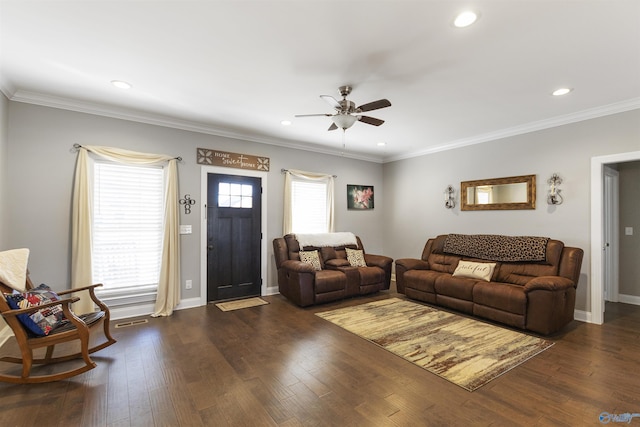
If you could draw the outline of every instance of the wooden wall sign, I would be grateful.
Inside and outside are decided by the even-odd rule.
[[[269,171],[270,165],[270,159],[267,157],[261,157],[243,154],[226,152],[222,151],[201,148],[197,148],[197,163],[199,164],[217,166],[264,171]]]

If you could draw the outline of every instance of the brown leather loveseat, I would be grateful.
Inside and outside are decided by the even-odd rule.
[[[295,234],[288,234],[283,237],[274,239],[273,244],[276,267],[277,266],[279,290],[281,294],[296,304],[303,307],[360,295],[368,294],[389,289],[393,259],[385,256],[366,254],[360,238],[350,233],[325,233],[325,235],[338,234],[348,234],[352,236],[347,242],[329,246],[319,243],[311,245],[301,246]],[[301,255],[312,254],[317,251],[319,262],[319,269],[307,262],[301,261]],[[360,260],[361,266],[353,266],[347,256],[347,250],[353,250],[352,255]]]
[[[573,320],[576,291],[584,250],[573,247],[566,247],[561,241],[539,237],[517,236],[448,234],[428,239],[420,259],[396,259],[396,289],[410,298],[441,306],[515,327],[547,335],[558,331]],[[495,265],[491,272],[491,263]]]

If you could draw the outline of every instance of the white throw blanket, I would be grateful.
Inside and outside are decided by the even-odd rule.
[[[309,246],[322,247],[329,247],[351,245],[357,245],[357,240],[355,235],[350,232],[337,232],[333,233],[300,234],[295,235],[301,248]]]

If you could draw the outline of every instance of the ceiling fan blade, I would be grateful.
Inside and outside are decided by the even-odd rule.
[[[384,108],[391,106],[391,104],[389,100],[385,99],[381,99],[376,101],[365,104],[357,108],[361,111],[364,112]]]
[[[296,115],[293,117],[310,117],[321,116],[325,116],[330,117],[334,115],[332,114],[325,113],[323,114],[306,114]]]
[[[328,131],[330,131],[338,129],[337,125],[335,123],[331,123],[333,124],[328,128]]]
[[[384,123],[384,120],[379,119],[368,116],[359,116],[358,120],[365,123],[376,126],[379,126]]]
[[[341,105],[334,97],[327,95],[320,95],[321,98],[326,102],[333,108],[339,110],[341,110]]]

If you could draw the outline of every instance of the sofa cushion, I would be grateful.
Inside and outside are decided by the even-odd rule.
[[[438,277],[448,274],[430,270],[409,270],[404,275],[405,290],[407,288],[415,289],[424,292],[435,293],[435,282]]]
[[[427,260],[430,269],[435,271],[449,273],[449,274],[453,273],[459,262],[462,258],[461,256],[435,253],[431,253],[428,257]]]
[[[300,260],[313,266],[315,270],[322,270],[322,267],[317,249],[313,251],[299,251]]]
[[[346,286],[347,279],[345,274],[340,271],[336,270],[322,270],[315,273],[315,293],[317,294],[330,292],[335,291],[344,290]]]
[[[384,283],[385,277],[384,270],[378,267],[359,267],[358,270],[360,277],[360,286],[375,284],[380,284]]]
[[[527,297],[523,286],[504,283],[492,283],[478,282],[473,289],[473,300],[475,304],[486,306],[501,310],[507,312],[522,315],[526,313]]]
[[[458,277],[454,277],[447,274],[442,274],[435,279],[435,290],[437,294],[455,298],[460,300],[473,301],[473,288],[479,282],[473,279]]]
[[[363,250],[356,250],[348,248],[345,248],[346,252],[347,259],[350,265],[354,267],[367,267],[364,257]]]
[[[465,261],[461,260],[452,275],[455,276],[477,279],[489,282],[491,279],[497,263],[491,263],[481,262],[483,263],[469,261]]]

